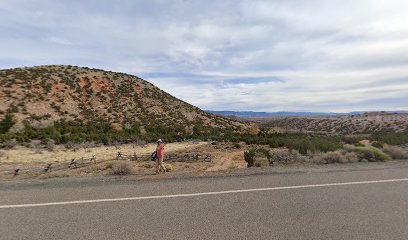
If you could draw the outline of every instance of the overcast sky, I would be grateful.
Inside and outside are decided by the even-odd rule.
[[[239,1],[219,0],[115,0],[0,0],[0,68],[55,64],[66,64],[99,68],[129,73],[141,77],[173,95],[202,109],[221,110],[287,111],[327,111],[344,112],[358,110],[408,110],[408,0],[402,0],[245,0]]]

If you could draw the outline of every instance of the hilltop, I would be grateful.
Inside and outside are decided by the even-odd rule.
[[[165,135],[169,138],[182,138],[223,131],[241,131],[247,126],[238,121],[207,113],[167,93],[141,78],[127,74],[75,66],[57,65],[41,66],[0,70],[0,120],[5,119],[5,115],[13,116],[14,124],[7,132],[17,133],[29,130],[51,129],[57,127],[67,129],[66,124],[70,125],[94,127],[98,125],[99,131],[126,131],[131,135],[149,139]],[[63,131],[58,134],[63,134],[67,131]]]

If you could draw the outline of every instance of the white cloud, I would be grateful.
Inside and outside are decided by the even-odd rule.
[[[62,45],[70,45],[74,44],[70,41],[69,40],[57,37],[50,37],[45,40],[51,43],[54,43]]]
[[[305,110],[322,111],[372,109],[383,110],[408,108],[403,102],[408,102],[408,2],[401,0],[312,0],[308,1],[292,0],[263,1],[259,0],[221,1],[137,1],[123,0],[119,5],[109,1],[59,1],[43,0],[34,2],[26,0],[3,1],[0,10],[0,30],[2,34],[0,41],[0,67],[60,63],[83,65],[133,73],[140,76],[147,76],[162,73],[158,76],[146,79],[186,101],[203,108],[239,110]]]

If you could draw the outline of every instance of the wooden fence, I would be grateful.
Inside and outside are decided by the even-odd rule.
[[[49,163],[45,164],[41,167],[30,168],[28,169],[20,168],[16,168],[12,170],[8,171],[3,171],[2,174],[16,176],[22,174],[40,174],[49,172],[53,171],[73,169],[84,167],[93,164],[97,163],[95,155],[91,157],[85,158],[84,157],[72,159],[68,162],[60,163]],[[211,162],[212,158],[212,154],[204,154],[187,153],[183,154],[166,154],[164,160],[166,162]],[[115,160],[140,161],[151,161],[151,155],[131,153],[118,152]],[[102,161],[98,161],[99,163]]]
[[[18,168],[14,169],[11,171],[4,171],[7,175],[12,174],[10,175],[16,176],[22,174],[38,174],[67,169],[73,169],[87,166],[92,164],[96,164],[96,158],[94,154],[92,157],[85,158],[83,157],[75,159],[71,159],[71,161],[70,162],[60,163],[48,163],[43,166],[44,167],[39,167],[26,169]]]
[[[166,154],[164,160],[166,162],[195,162],[199,161],[206,162],[211,162],[212,158],[212,154],[203,154],[187,153],[185,154]],[[151,159],[151,155],[142,154],[118,152],[117,155],[116,160],[140,161],[150,161]]]

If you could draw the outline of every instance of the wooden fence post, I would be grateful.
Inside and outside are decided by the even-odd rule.
[[[73,168],[77,168],[77,163],[76,165],[75,159],[71,159],[71,161],[68,166],[68,168],[72,169]]]
[[[51,170],[52,163],[50,163],[44,168],[44,172],[52,171]]]

